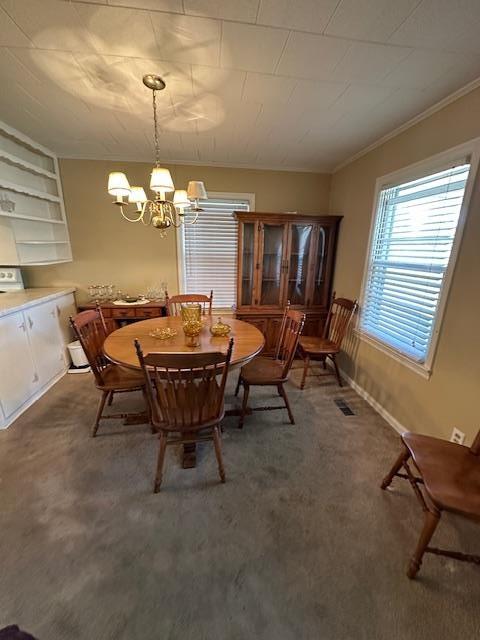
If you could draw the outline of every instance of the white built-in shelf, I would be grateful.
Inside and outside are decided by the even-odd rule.
[[[58,259],[40,260],[24,261],[23,260],[22,265],[27,266],[38,266],[42,265],[55,264],[71,262],[71,258],[67,258],[69,259]]]
[[[52,152],[6,124],[0,121],[0,265],[38,265],[62,263],[71,261],[71,250],[57,159]]]
[[[34,245],[55,244],[68,244],[68,241],[64,240],[34,240],[18,241],[17,239],[17,244],[28,245]]]
[[[35,165],[12,154],[7,152],[0,148],[0,158],[9,163],[21,169],[23,169],[35,174],[47,177],[53,180],[56,180],[56,174],[41,167]]]
[[[3,179],[0,174],[0,189],[4,189],[16,192],[25,194],[32,197],[50,201],[51,202],[60,203],[60,198],[59,196],[42,191],[26,186],[20,185],[16,183]]]
[[[67,223],[63,220],[60,220],[44,218],[36,216],[23,215],[23,214],[8,213],[0,211],[0,217],[4,217],[9,218],[15,220],[24,220],[38,222],[44,222],[50,224],[65,225]]]

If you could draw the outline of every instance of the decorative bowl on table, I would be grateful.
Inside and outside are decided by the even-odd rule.
[[[198,320],[189,320],[183,323],[183,330],[185,335],[187,339],[186,342],[187,346],[199,346],[199,336],[203,326],[202,322]]]
[[[157,339],[164,340],[175,337],[177,335],[177,331],[175,329],[168,327],[164,328],[157,328],[153,330],[149,334],[150,336]]]
[[[183,303],[181,306],[181,318],[184,323],[191,321],[196,321],[201,322],[201,305],[198,303]]]
[[[123,297],[124,302],[130,303],[134,303],[139,301],[141,297],[137,296],[131,296],[127,295]]]
[[[211,326],[210,331],[213,336],[218,337],[224,337],[228,336],[231,330],[231,326],[225,323],[223,323],[221,317],[219,317],[216,323]]]

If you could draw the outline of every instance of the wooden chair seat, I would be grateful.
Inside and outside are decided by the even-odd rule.
[[[275,385],[285,381],[283,374],[284,368],[283,364],[277,360],[261,356],[258,356],[241,368],[241,378],[250,385]]]
[[[304,336],[300,338],[298,351],[304,362],[304,367],[301,385],[301,389],[304,389],[307,375],[311,365],[311,360],[320,360],[323,364],[323,370],[327,371],[326,360],[329,359],[333,365],[338,384],[342,387],[342,382],[336,360],[336,356],[340,351],[345,334],[350,323],[357,308],[357,301],[343,298],[337,298],[334,291],[332,300],[322,336],[314,337]],[[324,373],[321,375],[330,375],[330,373]]]
[[[107,327],[101,309],[98,304],[95,310],[86,310],[79,313],[74,317],[70,317],[70,324],[82,347],[94,375],[96,388],[102,392],[94,424],[91,433],[92,437],[96,436],[101,419],[120,419],[142,423],[149,422],[148,410],[135,414],[120,413],[104,415],[105,404],[112,405],[114,394],[141,390],[145,398],[145,380],[142,372],[120,366],[110,362],[106,357],[103,350],[103,345],[108,333]]]
[[[337,353],[340,351],[339,347],[332,341],[326,338],[318,337],[302,336],[299,340],[299,347],[310,354],[311,358],[312,357]]]
[[[139,342],[135,340],[135,347],[144,378],[152,423],[158,432],[160,442],[154,486],[155,494],[161,487],[165,454],[167,445],[190,444],[208,441],[213,441],[221,483],[225,482],[225,471],[222,457],[220,424],[224,416],[224,393],[233,347],[233,339],[230,339],[227,353],[216,352],[204,353],[158,353],[152,352],[144,355]]]
[[[103,383],[96,386],[102,390],[109,391],[131,391],[142,388],[145,384],[144,377],[142,372],[131,369],[114,364],[108,364],[102,371],[102,375]]]
[[[396,477],[408,480],[424,512],[424,525],[415,551],[410,561],[406,576],[412,579],[416,576],[421,566],[424,554],[430,553],[473,563],[480,565],[480,556],[430,546],[430,542],[444,511],[459,515],[480,523],[480,430],[470,448],[433,437],[412,433],[405,433],[401,435],[402,451],[380,486],[385,490]],[[415,476],[408,461],[412,461],[419,475]]]
[[[451,511],[470,518],[480,518],[480,457],[473,454],[467,447],[446,441],[423,435],[411,433],[405,433],[402,439],[422,477],[426,489],[432,501],[438,509]]]
[[[238,427],[242,429],[247,409],[248,398],[251,386],[273,386],[277,388],[278,395],[284,400],[284,406],[253,407],[252,411],[270,411],[274,409],[286,409],[291,423],[295,424],[293,415],[284,385],[287,381],[297,347],[299,338],[305,322],[305,314],[294,310],[290,310],[288,302],[281,324],[275,358],[267,358],[263,356],[257,356],[249,363],[241,368],[235,392],[236,396],[242,384],[244,391],[241,413]]]

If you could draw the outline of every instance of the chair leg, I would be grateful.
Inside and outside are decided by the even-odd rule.
[[[142,388],[142,394],[145,404],[147,416],[148,423],[150,424],[151,432],[154,435],[157,431],[152,422],[152,416],[150,404],[148,396],[145,388],[143,386]]]
[[[239,421],[238,428],[243,428],[245,413],[246,413],[249,394],[250,387],[246,382],[243,383],[244,391],[240,418]]]
[[[285,406],[287,410],[291,424],[295,424],[295,422],[288,399],[286,392],[282,383],[279,386],[279,390],[283,399],[285,403]]]
[[[327,368],[326,359],[327,358],[323,359],[322,363],[323,365],[323,369],[326,370]]]
[[[218,425],[213,430],[213,437],[215,453],[217,461],[219,475],[222,483],[225,483],[225,471],[223,461],[221,445],[221,440]]]
[[[425,512],[425,522],[414,554],[410,562],[407,572],[408,578],[413,579],[415,578],[421,566],[424,553],[435,531],[440,519],[440,513],[429,510]]]
[[[342,387],[343,385],[340,375],[337,363],[336,362],[335,355],[332,355],[330,356],[333,363],[337,380],[339,386]]]
[[[108,391],[104,391],[100,400],[98,407],[95,421],[91,431],[91,436],[94,437],[96,436],[105,405],[109,393]]]
[[[166,434],[162,432],[160,436],[159,450],[158,455],[157,466],[155,480],[154,489],[154,493],[158,493],[160,490],[162,481],[163,473],[163,468],[167,443],[167,438]]]
[[[107,403],[109,407],[110,406],[111,406],[113,402],[114,395],[114,391],[111,391],[109,394]]]
[[[239,396],[238,395],[242,380],[241,375],[241,373],[239,373],[237,384],[235,390],[235,396]]]
[[[310,364],[310,356],[307,354],[304,358],[304,366],[302,378],[300,387],[302,390],[304,389],[307,375]]]
[[[410,452],[405,448],[398,457],[391,469],[389,473],[384,478],[381,485],[381,489],[384,490],[389,487],[393,479],[396,475],[405,462],[410,458]]]

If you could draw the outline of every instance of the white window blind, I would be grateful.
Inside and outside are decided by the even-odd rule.
[[[249,201],[245,200],[222,198],[210,198],[200,202],[200,206],[203,210],[199,215],[196,223],[192,225],[185,225],[183,230],[184,236],[184,289],[186,293],[200,293],[209,294],[212,289],[214,293],[213,303],[215,308],[231,308],[236,302],[237,254],[237,222],[233,215],[233,211],[249,211]]]
[[[406,183],[383,188],[379,194],[375,223],[369,260],[360,327],[363,331],[419,363],[424,363],[427,358],[437,315],[442,288],[450,258],[470,168],[470,164],[464,159],[460,164]]]

